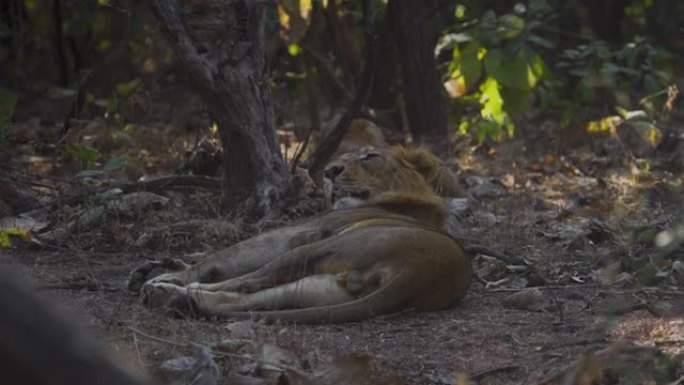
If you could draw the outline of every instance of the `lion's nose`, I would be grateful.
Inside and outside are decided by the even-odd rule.
[[[334,181],[335,178],[341,174],[344,170],[344,166],[340,165],[331,165],[325,169],[324,173],[326,177]]]

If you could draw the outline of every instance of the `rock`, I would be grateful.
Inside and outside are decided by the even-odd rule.
[[[488,198],[495,198],[500,197],[506,194],[506,190],[502,185],[493,182],[487,179],[477,176],[468,176],[465,180],[468,190],[471,195],[477,199]]]
[[[210,350],[206,347],[201,347],[196,357],[187,357],[187,356],[171,359],[164,362],[160,365],[160,372],[166,383],[170,383],[176,385],[218,385],[223,383],[222,374],[214,360]]]
[[[446,198],[445,200],[447,211],[447,215],[444,226],[444,231],[451,236],[457,237],[461,232],[461,222],[471,210],[471,202],[466,198]]]
[[[235,339],[251,339],[255,338],[256,334],[254,323],[249,321],[239,321],[228,324],[224,327],[230,334],[230,338]]]

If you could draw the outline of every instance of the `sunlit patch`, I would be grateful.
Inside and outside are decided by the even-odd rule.
[[[625,340],[632,341],[636,346],[654,347],[658,347],[665,353],[673,355],[684,353],[684,346],[681,342],[684,338],[684,321],[681,317],[671,318],[657,318],[640,312],[622,317],[614,328],[608,333],[612,339]]]
[[[655,242],[656,246],[660,247],[664,247],[669,245],[673,242],[674,238],[673,234],[669,231],[663,231],[656,235]]]

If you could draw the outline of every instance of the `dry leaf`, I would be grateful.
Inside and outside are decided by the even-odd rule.
[[[532,288],[530,289],[524,290],[513,294],[507,297],[502,301],[502,305],[507,308],[534,311],[540,311],[543,306],[543,302],[544,294],[539,288]]]

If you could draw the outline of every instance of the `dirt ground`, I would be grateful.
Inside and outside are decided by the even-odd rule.
[[[430,313],[404,313],[355,323],[313,326],[207,320],[177,319],[145,307],[123,286],[129,272],[145,260],[172,257],[198,260],[198,253],[226,246],[262,230],[233,217],[207,213],[211,194],[169,194],[171,204],[129,219],[107,215],[97,226],[70,236],[62,247],[45,250],[19,246],[1,253],[0,264],[16,269],[44,293],[72,311],[74,320],[92,329],[134,370],[152,372],[165,360],[195,353],[189,342],[212,346],[247,340],[233,352],[252,355],[266,342],[291,352],[302,370],[322,368],[335,357],[354,353],[373,357],[381,375],[402,377],[406,384],[458,384],[461,373],[482,384],[535,384],[594,351],[608,347],[619,340],[657,349],[671,357],[684,353],[684,295],[681,272],[674,267],[684,256],[681,247],[663,254],[644,233],[661,232],[677,225],[682,216],[682,174],[655,170],[635,177],[626,163],[596,155],[595,143],[574,149],[570,156],[549,156],[543,144],[528,149],[529,137],[501,144],[487,154],[465,151],[452,160],[469,192],[478,199],[458,220],[457,236],[465,243],[487,245],[524,259],[526,264],[512,267],[486,256],[476,257],[477,277],[464,301],[453,309]],[[224,373],[251,374],[255,368],[248,361],[217,358]],[[507,297],[537,287],[529,301],[517,302]],[[153,241],[136,244],[145,235]],[[173,227],[183,221],[185,227]]]

